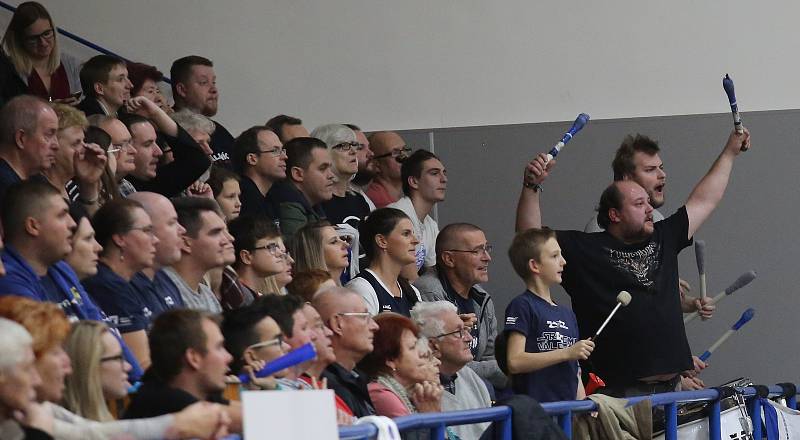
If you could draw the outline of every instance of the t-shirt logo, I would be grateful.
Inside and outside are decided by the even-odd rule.
[[[169,307],[172,307],[176,304],[171,296],[167,296],[163,298],[165,302]]]
[[[221,161],[229,161],[230,159],[229,154],[226,152],[221,152],[219,153],[213,154],[211,157],[212,162]]]
[[[510,317],[506,317],[506,325],[516,325],[516,323],[518,319],[518,317],[514,317],[508,316]]]
[[[552,321],[548,320],[547,323],[548,328],[554,329],[555,328],[566,329],[570,329],[569,328],[564,321],[560,320],[556,321]]]
[[[540,352],[553,351],[553,350],[567,348],[573,345],[577,340],[577,338],[564,335],[557,331],[555,332],[543,332],[537,339],[537,345]]]
[[[626,251],[622,251],[606,248],[609,253],[609,258],[613,266],[622,271],[631,274],[636,280],[640,284],[648,288],[654,286],[655,275],[661,264],[659,258],[660,250],[660,246],[657,242],[651,241],[646,247],[640,250],[631,252]]]

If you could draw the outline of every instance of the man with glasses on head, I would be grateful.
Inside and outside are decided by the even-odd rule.
[[[482,378],[488,381],[496,388],[505,388],[508,384],[508,379],[498,366],[494,353],[494,342],[497,335],[497,322],[494,303],[492,297],[480,284],[488,282],[488,267],[492,259],[491,255],[492,247],[488,242],[483,231],[475,225],[464,223],[454,223],[447,226],[440,231],[436,241],[437,264],[421,276],[414,284],[419,290],[424,301],[448,301],[456,306],[459,315],[469,329],[472,339],[470,346],[473,359],[468,365]]]
[[[369,145],[374,155],[371,160],[375,167],[374,177],[368,187],[366,194],[374,203],[377,208],[383,208],[400,199],[403,195],[401,171],[401,162],[413,151],[397,133],[388,131],[372,133],[369,138]]]
[[[484,382],[467,364],[473,360],[470,344],[472,337],[469,329],[459,315],[456,307],[448,301],[423,302],[417,303],[412,311],[412,318],[420,328],[423,336],[428,337],[432,352],[442,361],[439,367],[441,383],[446,392],[442,394],[442,411],[448,411],[487,408],[491,406],[491,398]],[[455,433],[462,439],[478,439],[491,423],[452,426]]]
[[[269,193],[275,183],[286,178],[286,150],[276,134],[265,126],[254,126],[241,133],[235,142],[231,152],[234,170],[241,175],[240,188],[241,216],[249,215],[266,217],[279,224],[280,214],[277,202]]]
[[[313,299],[313,306],[319,313],[323,321],[332,332],[331,341],[336,361],[327,367],[322,376],[327,379],[328,385],[347,405],[356,417],[374,415],[375,411],[367,389],[368,377],[354,368],[356,364],[373,350],[373,338],[378,326],[372,318],[361,296],[349,289],[338,287],[320,293]]]

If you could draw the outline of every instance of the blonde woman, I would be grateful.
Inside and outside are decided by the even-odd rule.
[[[79,100],[81,89],[79,74],[80,66],[76,59],[60,54],[58,45],[57,30],[46,8],[38,2],[22,2],[17,8],[3,36],[2,46],[5,53],[24,86],[19,88],[18,92],[36,95],[48,100],[61,102],[72,105],[77,104]],[[11,84],[2,84],[3,88],[14,86]]]
[[[78,415],[88,419],[102,422],[114,420],[105,401],[117,400],[126,396],[130,384],[126,376],[131,367],[125,360],[119,342],[110,332],[105,324],[97,321],[80,321],[74,325],[71,333],[65,342],[65,350],[72,361],[73,373],[65,378],[64,404],[66,408]]]

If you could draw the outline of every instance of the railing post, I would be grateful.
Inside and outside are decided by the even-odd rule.
[[[558,416],[558,421],[561,428],[567,438],[570,439],[572,438],[572,411],[567,411],[566,413]]]
[[[665,415],[665,440],[678,440],[677,431],[677,404],[674,402],[664,405]]]
[[[499,421],[498,422],[499,428],[496,432],[496,439],[501,440],[512,440],[512,411],[510,411],[507,417]]]
[[[759,440],[762,438],[761,433],[761,403],[757,394],[752,399],[749,406],[751,419],[753,428],[753,438]]]
[[[721,431],[720,412],[721,408],[720,401],[719,399],[712,402],[711,410],[708,417],[709,435],[709,440],[721,440]]]
[[[443,423],[441,423],[435,427],[431,429],[431,439],[436,440],[443,440],[445,439],[446,429],[446,425]]]

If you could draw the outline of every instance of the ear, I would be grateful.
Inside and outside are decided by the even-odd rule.
[[[125,241],[120,234],[113,234],[111,238],[113,243],[119,248],[122,250],[125,246]]]
[[[246,157],[246,163],[251,166],[255,166],[257,164],[258,160],[258,156],[254,153],[248,153]]]
[[[431,354],[438,358],[441,358],[441,352],[439,348],[438,338],[431,338],[429,339],[428,340],[429,346],[431,350]]]
[[[386,238],[383,234],[376,234],[374,238],[375,243],[378,248],[379,249],[386,250],[388,246],[388,242]]]
[[[418,190],[419,188],[419,180],[417,177],[413,176],[409,176],[407,179],[408,184],[410,188],[414,190]]]
[[[175,86],[175,90],[178,96],[182,98],[185,98],[186,94],[186,86],[182,83],[177,83]]]
[[[190,348],[185,351],[184,358],[186,362],[191,368],[195,370],[199,370],[202,365],[203,361],[203,355],[198,351],[192,348]]]
[[[455,262],[453,258],[453,253],[451,252],[443,252],[441,253],[440,253],[439,257],[444,265],[449,268],[454,268],[455,266]]]
[[[240,250],[239,255],[241,262],[246,265],[251,265],[253,260],[252,254],[250,251],[246,250],[242,249],[244,250]]]
[[[539,264],[533,259],[528,260],[528,265],[529,271],[535,274],[540,274],[541,270]]]
[[[104,86],[103,84],[99,82],[95,82],[93,85],[93,89],[96,96],[103,96],[104,94]]]
[[[182,238],[182,242],[181,249],[182,252],[187,254],[191,254],[191,252],[192,238],[186,235],[185,234]]]
[[[615,208],[610,208],[608,212],[608,216],[611,223],[617,223],[621,221],[621,216],[619,211]]]
[[[328,327],[335,335],[342,336],[344,332],[342,327],[340,324],[341,320],[337,319],[337,315],[333,315],[326,324]]]
[[[395,370],[397,366],[397,362],[393,359],[391,360],[386,360],[385,363],[387,367],[394,371]]]
[[[34,237],[40,236],[41,232],[41,226],[39,222],[36,218],[32,217],[27,217],[24,222],[25,230],[28,234]]]
[[[247,348],[244,352],[242,356],[242,360],[243,359],[245,364],[252,364],[254,361],[261,360],[255,355],[253,350],[249,348]]]
[[[24,149],[25,139],[26,135],[24,131],[25,130],[19,129],[14,133],[14,138],[15,144],[17,148]]]
[[[299,182],[303,182],[304,178],[304,171],[302,168],[298,167],[292,167],[290,171],[290,176],[293,181]]]

